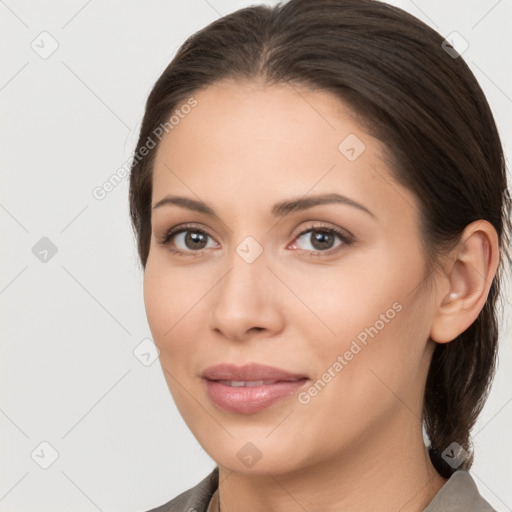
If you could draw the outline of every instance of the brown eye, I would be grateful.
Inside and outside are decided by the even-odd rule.
[[[207,232],[192,225],[190,226],[181,226],[170,230],[159,242],[160,245],[168,247],[171,252],[183,255],[196,255],[192,253],[198,253],[207,248],[208,238],[211,238]]]
[[[163,246],[167,247],[172,253],[185,256],[200,256],[204,250],[209,248],[207,244],[209,238],[213,240],[211,236],[204,230],[193,225],[177,226],[170,230],[158,243]],[[317,225],[319,226],[312,226],[302,232],[296,237],[293,245],[297,246],[297,240],[303,238],[307,242],[309,241],[310,248],[306,248],[298,247],[308,253],[314,255],[330,254],[336,251],[339,246],[347,246],[353,243],[353,236],[329,226]],[[339,243],[335,245],[337,237]]]
[[[203,232],[187,230],[182,233],[185,235],[182,241],[186,247],[195,250],[200,250],[205,248],[205,244],[207,240],[208,235]]]
[[[339,246],[348,245],[352,244],[352,237],[332,227],[320,226],[313,226],[308,229],[300,233],[296,238],[296,240],[303,238],[309,243],[309,247],[303,249],[313,254],[317,253],[321,254],[326,252],[330,253]],[[336,238],[341,242],[334,246]],[[295,241],[294,245],[297,245]]]

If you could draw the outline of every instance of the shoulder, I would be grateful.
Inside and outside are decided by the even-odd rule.
[[[197,484],[193,487],[185,491],[174,498],[170,501],[156,508],[146,511],[147,512],[206,512],[211,498],[218,486],[218,466],[216,466],[213,471]]]
[[[497,512],[480,494],[477,486],[474,480],[468,471],[459,470],[453,473],[452,475],[423,512]]]
[[[469,472],[460,470],[452,475],[423,512],[497,512],[480,494],[475,482]],[[185,491],[166,503],[146,512],[206,512],[211,498],[218,486],[218,465],[213,471],[193,487]]]

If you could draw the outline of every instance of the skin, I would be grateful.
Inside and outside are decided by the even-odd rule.
[[[393,179],[381,143],[363,130],[347,106],[327,92],[283,84],[271,87],[255,81],[221,81],[194,94],[198,104],[161,140],[155,159],[152,205],[171,194],[204,201],[217,213],[212,217],[169,204],[152,210],[152,239],[144,277],[144,297],[148,319],[170,393],[195,438],[220,467],[220,507],[223,512],[242,510],[250,512],[339,511],[422,511],[446,482],[431,465],[421,432],[421,410],[426,377],[435,343],[450,342],[476,319],[485,302],[498,262],[498,240],[494,228],[484,220],[467,226],[460,245],[440,261],[435,272],[427,275],[424,249],[420,240],[417,198]],[[308,375],[310,380],[300,391],[308,390],[366,328],[372,326],[397,302],[402,308],[337,374],[308,404],[299,403],[298,392],[255,414],[242,414],[220,410],[205,392],[200,372],[212,365],[227,361],[239,365],[253,361]],[[272,205],[280,200],[335,191],[365,206],[373,215],[346,204],[324,204],[277,219],[270,214]],[[158,243],[172,227],[192,222],[209,234],[202,246],[186,245],[183,232],[165,246]],[[303,231],[319,224],[351,232],[354,243],[346,245],[335,235],[324,247],[312,244],[315,230],[297,237]],[[352,162],[337,147],[351,133],[365,144],[365,150]],[[251,264],[238,255],[235,249],[250,235],[264,250]],[[246,466],[236,454],[250,441],[262,455],[252,467]],[[171,248],[187,251],[185,255],[172,254]]]

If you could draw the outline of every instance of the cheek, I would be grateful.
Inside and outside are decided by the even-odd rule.
[[[308,360],[317,362],[314,369],[317,377],[329,370],[341,355],[343,371],[338,364],[338,375],[344,374],[346,379],[354,380],[349,389],[360,388],[364,394],[365,390],[376,378],[368,369],[374,367],[377,374],[381,373],[391,383],[410,378],[417,370],[428,334],[428,313],[425,309],[425,300],[421,296],[420,287],[415,291],[422,278],[421,258],[415,263],[408,253],[406,262],[400,263],[404,256],[396,252],[379,250],[379,254],[371,254],[356,264],[342,265],[338,269],[324,267],[310,274],[302,273],[299,280],[295,276],[293,289],[299,297],[303,297],[310,311],[305,311],[301,303],[293,307],[306,312],[299,315],[289,310],[289,318],[295,318],[304,334],[303,338],[310,341],[305,349]],[[290,273],[288,283],[294,279]]]
[[[165,380],[175,403],[182,416],[186,418],[190,413],[189,409],[192,405],[187,394],[183,392],[190,380],[190,370],[191,366],[188,360],[191,355],[190,346],[191,334],[190,329],[191,309],[193,305],[193,298],[188,294],[177,291],[187,289],[178,280],[177,274],[168,269],[165,271],[153,261],[148,261],[144,275],[144,300],[147,318],[154,342],[160,352],[159,358]]]
[[[207,292],[212,287],[215,280],[209,279],[193,268],[173,267],[165,262],[160,262],[154,257],[152,261],[148,260],[144,276],[144,300],[147,319],[154,341],[160,352],[160,359],[163,365],[170,370],[182,372],[185,367],[182,363],[189,358],[193,356],[192,351],[199,345],[195,341],[205,337],[204,329],[205,321],[205,310],[208,301]]]
[[[144,276],[144,301],[147,319],[154,338],[155,343],[158,345],[164,333],[164,328],[165,320],[170,318],[170,297],[166,291],[167,287],[164,279],[158,278],[158,274],[148,260]],[[170,327],[167,324],[167,329]]]
[[[380,331],[383,327],[380,315],[388,313],[385,321],[396,316],[396,310],[393,306],[402,296],[401,284],[394,268],[385,268],[385,260],[382,256],[373,258],[369,257],[356,265],[352,262],[343,263],[337,267],[333,266],[325,267],[315,266],[300,272],[283,274],[283,281],[290,283],[290,287],[299,300],[293,300],[295,312],[290,311],[292,322],[305,323],[312,328],[316,328],[317,337],[321,336],[326,340],[325,346],[330,346],[329,340],[340,342],[355,337],[377,322]],[[298,316],[298,309],[303,312]]]
[[[144,300],[147,318],[155,343],[161,351],[164,351],[174,337],[175,331],[180,325],[180,319],[185,314],[188,294],[178,291],[184,289],[179,280],[177,274],[170,269],[158,264],[155,260],[148,259],[144,276]]]
[[[423,345],[421,328],[417,326],[418,313],[422,311],[418,301],[413,301],[395,289],[385,292],[381,289],[364,304],[361,311],[356,311],[354,300],[337,312],[334,304],[325,319],[336,332],[336,336],[316,336],[317,344],[310,343],[305,352],[314,372],[313,384],[299,398],[302,426],[302,431],[316,431],[319,423],[326,426],[321,429],[334,439],[346,440],[355,439],[363,430],[377,428],[395,415],[403,412],[404,408],[414,409],[420,392],[423,358]],[[311,341],[315,339],[311,331],[304,336]],[[390,303],[388,295],[399,300]]]

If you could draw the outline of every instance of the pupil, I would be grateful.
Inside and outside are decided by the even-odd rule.
[[[192,246],[194,249],[194,244],[195,244],[203,242],[205,241],[200,239],[203,238],[204,238],[202,234],[198,233],[189,232],[186,238],[187,238],[186,242],[192,241]]]
[[[327,238],[327,240],[331,237],[332,239],[332,234],[325,232],[317,232],[317,233],[313,238],[313,244],[316,248],[325,249],[325,242]],[[319,245],[319,247],[316,246]],[[321,242],[323,241],[324,243]]]

